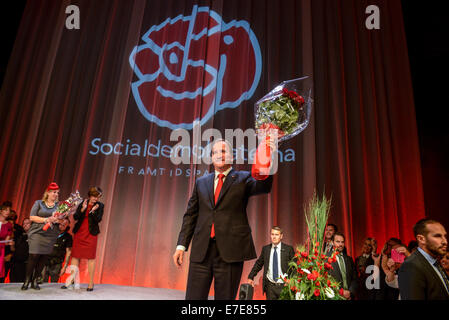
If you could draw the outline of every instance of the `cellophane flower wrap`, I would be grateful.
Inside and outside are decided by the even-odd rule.
[[[311,94],[312,90],[311,81],[308,77],[294,79],[285,81],[280,84],[255,103],[255,126],[261,141],[256,152],[255,161],[252,168],[252,174],[255,179],[262,180],[267,178],[270,170],[271,158],[271,150],[269,146],[270,140],[277,139],[274,143],[279,143],[295,136],[305,130],[310,120],[312,105],[312,101]]]
[[[331,201],[324,196],[320,200],[315,193],[305,210],[305,215],[308,228],[308,240],[306,245],[298,246],[294,257],[289,264],[289,269],[286,275],[282,277],[285,285],[280,296],[280,300],[344,300],[343,293],[340,284],[328,273],[332,268],[332,263],[336,262],[338,251],[334,251],[331,256],[327,256],[322,253],[324,238],[324,231],[327,224],[329,210]]]
[[[82,201],[82,199],[80,195],[78,189],[77,191],[71,194],[67,199],[63,201],[59,204],[57,210],[51,215],[59,219],[63,219],[65,218],[71,214],[73,214],[76,209],[76,208]],[[43,230],[45,231],[49,229],[51,227],[53,227],[53,223],[49,222],[48,222],[44,225]]]

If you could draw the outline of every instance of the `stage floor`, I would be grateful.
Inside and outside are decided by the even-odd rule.
[[[87,284],[81,284],[80,289],[60,289],[63,283],[47,283],[40,285],[41,290],[35,290],[30,288],[25,291],[21,290],[22,283],[0,283],[0,300],[185,300],[185,292],[177,290],[169,289],[123,286],[108,284],[96,284],[92,292],[86,292]]]

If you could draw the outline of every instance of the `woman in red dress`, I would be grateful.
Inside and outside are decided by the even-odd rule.
[[[88,194],[88,199],[86,199],[78,206],[77,210],[73,216],[76,221],[73,231],[74,235],[72,251],[72,259],[71,264],[79,268],[80,259],[87,259],[88,263],[89,283],[87,291],[93,291],[94,283],[95,260],[96,256],[97,236],[100,232],[98,224],[102,219],[104,208],[104,204],[98,201],[102,195],[102,190],[98,187],[90,187]],[[61,287],[66,289],[66,286]]]

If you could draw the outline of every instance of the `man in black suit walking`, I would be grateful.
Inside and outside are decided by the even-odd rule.
[[[349,300],[353,299],[356,295],[358,287],[358,282],[357,273],[354,262],[352,258],[346,254],[345,245],[345,236],[340,232],[336,232],[333,236],[332,240],[333,242],[333,248],[339,252],[337,256],[337,261],[331,264],[332,268],[329,273],[336,281],[340,282],[343,293],[344,298]],[[331,252],[327,255],[331,256]]]
[[[197,179],[185,213],[175,252],[173,259],[178,268],[182,266],[184,254],[192,240],[186,295],[186,300],[207,300],[212,280],[214,279],[215,300],[232,300],[236,297],[243,268],[243,261],[257,258],[246,211],[246,207],[250,196],[271,192],[272,180],[272,175],[264,180],[255,180],[248,171],[235,171],[232,167],[232,148],[226,140],[219,140],[212,145],[212,161],[215,172]],[[271,145],[275,153],[275,146]]]
[[[275,225],[271,230],[271,244],[264,246],[260,256],[257,260],[248,276],[248,283],[254,287],[254,278],[261,269],[264,268],[263,275],[263,291],[266,295],[267,300],[278,300],[284,285],[283,281],[279,277],[287,272],[288,268],[288,264],[293,258],[295,253],[293,247],[284,243],[280,243],[283,237],[283,232],[281,228]]]
[[[447,235],[444,226],[435,220],[427,219],[422,219],[415,224],[413,229],[415,237],[418,243],[418,249],[411,254],[403,263],[400,268],[398,274],[399,287],[401,300],[449,300],[449,280],[447,275],[443,270],[438,260],[447,253]]]

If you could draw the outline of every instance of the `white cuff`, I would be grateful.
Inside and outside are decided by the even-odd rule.
[[[176,248],[176,250],[179,250],[186,251],[186,248],[184,246],[180,245],[179,244]]]

